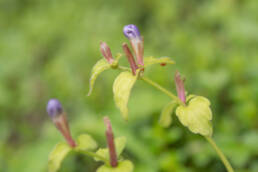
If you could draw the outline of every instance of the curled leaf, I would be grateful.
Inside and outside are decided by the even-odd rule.
[[[119,163],[117,167],[106,166],[108,165],[103,165],[97,169],[97,172],[133,172],[133,169],[134,167],[131,161],[127,160],[126,160],[119,162]]]
[[[137,79],[137,75],[135,76],[131,74],[133,73],[126,71],[121,73],[120,73],[118,77],[115,80],[113,86],[113,90],[115,103],[121,112],[124,119],[127,120],[128,120],[128,110],[127,105],[131,90],[134,84]]]
[[[93,67],[91,73],[90,81],[89,81],[90,83],[88,95],[89,97],[92,92],[94,87],[95,81],[97,78],[99,74],[108,69],[112,67],[111,66],[106,60],[107,59],[102,58],[104,59],[99,60]]]
[[[159,121],[160,125],[162,125],[164,127],[169,127],[172,122],[172,116],[171,118],[174,108],[176,107],[177,103],[174,101],[172,101],[168,103],[162,110]]]
[[[201,96],[197,96],[192,98],[191,98],[187,106],[180,105],[176,110],[176,114],[180,121],[184,126],[188,127],[190,131],[194,133],[198,133],[204,136],[211,136],[212,134],[212,127],[211,123],[212,117],[212,112],[210,108],[210,101],[206,98]]]
[[[148,57],[144,58],[144,66],[147,67],[154,64],[163,64],[161,65],[168,64],[175,64],[175,62],[168,57],[163,57],[157,58],[151,57]]]
[[[93,150],[97,148],[97,144],[96,141],[89,135],[87,134],[83,134],[79,136],[77,140],[77,145],[76,150]]]
[[[126,137],[119,137],[115,139],[115,144],[117,157],[119,158],[119,157],[123,151],[125,147],[126,143]],[[107,148],[99,148],[96,153],[97,154],[101,156],[106,159],[109,159],[109,153]],[[100,161],[100,159],[96,158],[95,159],[96,161]]]
[[[69,146],[65,143],[58,143],[50,154],[49,156],[48,165],[48,171],[51,172],[55,172],[59,170],[57,169],[59,169],[62,162],[67,155],[71,150],[70,146]]]

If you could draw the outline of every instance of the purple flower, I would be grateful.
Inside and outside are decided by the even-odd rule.
[[[54,118],[62,114],[63,113],[63,109],[61,103],[56,99],[50,99],[48,102],[47,107],[47,111],[50,117],[53,118]]]
[[[186,99],[185,92],[184,83],[180,76],[180,73],[177,71],[176,70],[175,77],[175,81],[177,92],[177,94],[180,100],[184,103],[186,103]]]
[[[112,64],[114,61],[111,51],[109,47],[105,42],[101,42],[100,45],[100,50],[105,59],[107,60],[109,64]]]
[[[143,58],[144,48],[144,43],[139,31],[136,25],[131,24],[129,25],[124,26],[123,31],[124,34],[129,40],[133,49],[137,59],[137,63],[142,66],[144,66]]]
[[[76,144],[72,137],[70,133],[69,125],[67,121],[65,113],[63,110],[61,103],[56,99],[50,99],[48,102],[47,107],[47,111],[52,120],[56,127],[61,133],[63,135],[67,142],[71,147],[75,147],[76,145]]]
[[[130,24],[125,26],[124,25],[123,32],[124,34],[129,40],[134,39],[141,39],[141,36],[139,31],[136,25]]]

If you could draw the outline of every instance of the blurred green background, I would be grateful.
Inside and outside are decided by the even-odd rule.
[[[127,24],[137,24],[145,40],[145,56],[152,55],[156,57],[169,56],[178,64],[164,67],[157,66],[145,71],[145,75],[151,78],[175,93],[173,78],[176,68],[186,77],[186,88],[188,92],[207,97],[211,100],[213,113],[214,139],[229,158],[237,172],[258,172],[258,118],[257,114],[258,96],[258,4],[257,0],[136,0],[127,1],[107,0],[35,0],[0,0],[0,172],[47,172],[47,165],[48,155],[56,143],[64,140],[54,126],[45,111],[47,100],[54,97],[60,100],[67,111],[71,129],[74,136],[84,133],[92,134],[95,139],[105,146],[103,116],[108,115],[111,119],[116,136],[127,136],[128,142],[124,156],[135,163],[135,172],[211,172],[226,171],[211,146],[201,136],[192,134],[178,122],[174,115],[172,127],[165,129],[158,125],[158,121],[161,109],[168,102],[169,98],[143,82],[138,81],[132,92],[129,104],[129,122],[124,122],[113,101],[112,84],[119,71],[109,71],[102,74],[97,80],[92,96],[86,96],[89,87],[88,82],[91,68],[101,56],[99,50],[99,41],[106,41],[110,46],[114,55],[122,50],[121,45],[126,39],[122,33],[123,26]],[[60,172],[93,172],[100,165],[91,159],[82,155],[72,154],[64,162]],[[124,56],[123,63],[127,64]]]

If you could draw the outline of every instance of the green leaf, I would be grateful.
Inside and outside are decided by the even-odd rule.
[[[187,95],[186,102],[189,102],[192,98],[196,97],[196,95],[190,94],[188,97]]]
[[[161,115],[159,121],[160,125],[162,125],[164,127],[169,127],[172,122],[172,116],[171,118],[174,108],[176,107],[177,103],[174,101],[172,101],[168,103],[163,109],[161,113]]]
[[[113,90],[115,103],[121,112],[124,119],[127,120],[128,120],[128,110],[127,105],[131,90],[134,84],[137,79],[137,75],[135,76],[130,72],[126,71],[119,74],[119,75],[115,80],[113,86]]]
[[[102,58],[104,59],[99,60],[93,67],[91,73],[90,81],[89,81],[90,83],[88,95],[89,97],[92,92],[94,87],[95,81],[100,73],[101,73],[106,70],[111,68],[111,65],[105,60],[107,59]]]
[[[115,139],[115,143],[117,158],[119,158],[119,157],[123,151],[125,147],[126,143],[126,137],[119,137]],[[97,150],[96,154],[97,154],[103,157],[104,158],[109,160],[109,155],[108,148],[101,148]],[[100,159],[96,158],[95,159],[96,161],[100,161]]]
[[[50,153],[48,163],[48,171],[50,172],[54,172],[58,171],[63,160],[72,149],[65,143],[58,143],[55,147],[53,151]]]
[[[96,142],[90,135],[86,134],[83,134],[79,136],[77,140],[77,143],[76,150],[80,151],[81,150],[93,150],[97,148],[97,144]]]
[[[144,65],[145,67],[155,64],[175,64],[175,62],[168,57],[163,57],[157,58],[151,57],[147,57],[145,58],[144,59]]]
[[[124,161],[119,162],[118,166],[114,168],[114,167],[109,166],[105,165],[103,165],[97,169],[97,172],[133,172],[134,167],[132,162],[128,160],[124,160]]]
[[[191,99],[190,98],[189,104],[186,106],[180,105],[176,110],[176,114],[180,121],[184,126],[188,127],[190,131],[194,133],[198,133],[205,136],[211,136],[212,134],[212,127],[211,123],[212,117],[212,112],[210,108],[210,101],[206,98],[201,96],[197,96]]]
[[[115,139],[115,144],[117,156],[118,158],[120,156],[124,149],[126,144],[126,137],[122,136],[123,137],[119,137]]]

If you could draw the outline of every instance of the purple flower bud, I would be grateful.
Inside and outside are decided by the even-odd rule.
[[[144,66],[143,58],[144,50],[144,42],[136,25],[131,24],[129,25],[124,26],[123,32],[124,34],[129,40],[133,49],[137,59],[137,63],[142,66]]]
[[[48,102],[47,107],[47,111],[50,117],[53,118],[54,118],[62,114],[63,113],[63,109],[61,103],[56,99],[50,99]]]
[[[114,61],[111,51],[109,47],[105,42],[101,42],[100,45],[100,50],[105,59],[107,60],[109,64],[112,64]]]
[[[124,25],[123,32],[124,34],[129,40],[134,39],[141,39],[140,33],[136,25],[130,24],[125,26]]]
[[[114,137],[112,129],[111,123],[108,117],[104,117],[104,123],[105,123],[107,128],[106,131],[106,136],[108,147],[110,160],[110,164],[112,167],[116,167],[118,163],[117,160],[117,158],[115,146]]]
[[[180,76],[180,73],[177,71],[176,70],[175,77],[175,81],[177,92],[177,94],[180,100],[184,103],[186,103],[186,98],[185,94],[184,83]]]
[[[134,57],[131,52],[127,44],[125,43],[123,43],[122,46],[126,56],[129,62],[130,66],[132,70],[133,75],[136,75],[136,71],[138,67],[136,64],[135,59],[134,61]]]
[[[71,147],[75,147],[76,145],[76,144],[71,135],[70,132],[69,126],[67,121],[66,116],[63,110],[61,103],[56,99],[50,99],[48,102],[47,107],[47,111],[52,120],[56,127],[61,133],[63,135],[67,142]]]

